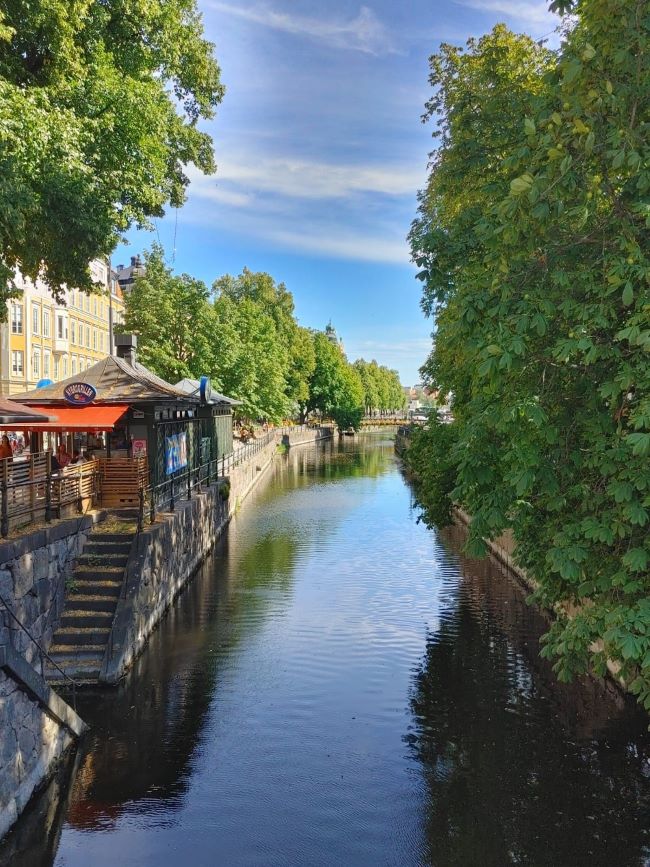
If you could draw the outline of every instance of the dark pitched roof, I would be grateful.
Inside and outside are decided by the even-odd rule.
[[[198,399],[165,381],[137,362],[134,366],[122,359],[112,356],[107,356],[80,374],[38,389],[12,396],[18,402],[42,404],[57,403],[64,400],[63,393],[65,386],[73,382],[83,382],[92,385],[97,392],[96,403],[134,403],[164,400],[174,400],[198,403]]]

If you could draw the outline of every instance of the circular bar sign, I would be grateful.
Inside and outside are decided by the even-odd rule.
[[[63,394],[64,399],[70,404],[74,406],[85,406],[93,402],[96,397],[97,392],[93,386],[87,383],[81,382],[73,382],[64,387]]]

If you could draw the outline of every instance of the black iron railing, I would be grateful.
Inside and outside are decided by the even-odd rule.
[[[183,468],[155,486],[141,486],[139,496],[138,530],[142,531],[148,512],[150,523],[154,523],[156,513],[175,510],[176,504],[181,500],[189,500],[205,486],[210,486],[230,475],[235,468],[251,460],[271,443],[275,442],[279,443],[285,435],[315,428],[308,425],[298,425],[273,429],[237,447],[228,455],[224,454],[194,467]],[[330,430],[327,426],[320,425],[318,430]]]
[[[0,596],[0,602],[8,613],[10,617],[16,624],[28,637],[38,650],[41,667],[41,675],[45,680],[45,671],[44,660],[47,660],[63,677],[64,681],[72,688],[73,707],[76,713],[76,692],[78,685],[76,681],[68,675],[50,655],[45,650],[40,643],[20,620],[4,597]]]

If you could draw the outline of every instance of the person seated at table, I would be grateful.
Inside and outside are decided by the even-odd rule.
[[[86,463],[87,461],[86,457],[79,450],[75,450],[71,461],[71,465],[74,465]]]
[[[70,463],[72,458],[70,454],[66,450],[65,444],[61,443],[58,448],[57,453],[57,459],[60,467],[64,468]]]
[[[7,435],[3,435],[0,444],[0,460],[13,457],[13,451],[9,439]]]

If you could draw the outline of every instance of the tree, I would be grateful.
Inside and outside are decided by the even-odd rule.
[[[275,351],[276,359],[285,383],[284,392],[286,399],[283,403],[284,413],[304,407],[308,396],[308,381],[315,363],[313,347],[310,333],[298,325],[294,315],[294,300],[284,283],[277,284],[269,274],[262,272],[253,272],[246,268],[236,277],[227,274],[214,282],[214,289],[218,296],[238,304],[246,300],[256,305],[262,315],[270,317],[274,321],[277,340]]]
[[[217,388],[220,384],[215,374],[215,361],[212,343],[214,326],[214,312],[209,300],[209,291],[204,283],[186,274],[175,276],[165,262],[162,248],[155,244],[150,253],[145,254],[146,272],[137,278],[125,300],[125,317],[122,330],[138,334],[138,355],[144,364],[164,379],[173,383],[184,377],[196,378],[209,373],[216,381]]]
[[[649,25],[638,0],[580,0],[575,5],[576,23],[556,56],[500,27],[462,52],[445,46],[432,62],[432,83],[437,90],[427,109],[441,120],[441,142],[411,235],[413,253],[424,283],[423,308],[436,316],[435,345],[425,371],[429,380],[453,396],[456,479],[453,497],[474,515],[471,532],[473,546],[511,526],[517,542],[516,559],[539,583],[536,601],[557,611],[544,652],[556,659],[555,669],[563,680],[590,669],[603,674],[608,659],[615,661],[629,686],[650,709],[650,604],[647,593],[650,558],[650,425],[649,232],[650,148],[646,122],[650,108]]]
[[[223,94],[212,45],[204,40],[195,0],[50,0],[46,3],[26,3],[21,0],[5,0],[0,13],[0,249],[0,314],[6,315],[4,299],[17,293],[12,281],[17,268],[30,277],[42,276],[55,297],[62,298],[62,284],[93,291],[88,265],[93,258],[109,256],[121,236],[131,225],[146,226],[150,217],[162,216],[166,203],[181,206],[187,185],[186,165],[193,164],[206,173],[215,170],[210,136],[198,129],[199,119],[211,117]]]
[[[242,405],[238,412],[248,419],[264,418],[276,422],[285,418],[289,410],[289,403],[286,394],[287,347],[279,337],[276,323],[270,313],[252,298],[245,296],[235,300],[230,293],[220,291],[221,281],[216,281],[217,296],[214,301],[214,321],[213,344],[217,373],[226,394],[242,401]]]
[[[354,367],[346,362],[342,372],[343,386],[336,404],[331,411],[331,415],[340,430],[359,430],[364,413],[364,394],[360,376]]]

